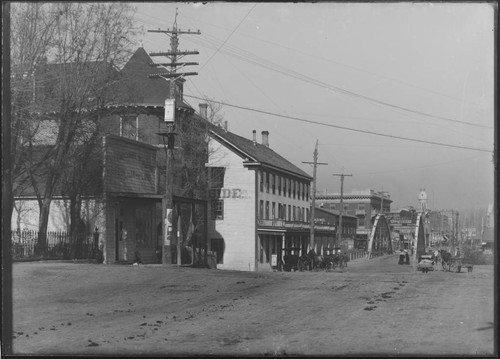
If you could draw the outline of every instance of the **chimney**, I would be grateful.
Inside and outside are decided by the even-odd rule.
[[[269,147],[269,143],[268,139],[269,133],[268,131],[262,131],[262,145],[267,146],[265,147]]]
[[[207,110],[208,104],[206,103],[200,103],[199,106],[199,110],[200,114],[203,119],[207,120]]]
[[[228,129],[228,121],[224,121],[224,129],[227,133]]]
[[[256,130],[253,130],[253,144],[256,145]]]

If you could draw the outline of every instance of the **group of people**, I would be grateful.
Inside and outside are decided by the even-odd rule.
[[[403,264],[409,265],[410,263],[410,257],[407,250],[403,250],[405,251],[400,252],[398,264],[402,265]]]

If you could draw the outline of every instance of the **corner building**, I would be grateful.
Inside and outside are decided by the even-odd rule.
[[[308,250],[310,234],[310,185],[312,177],[269,148],[269,133],[262,130],[262,142],[258,144],[254,130],[252,140],[239,136],[219,127],[210,129],[208,172],[210,197],[208,225],[208,235],[209,249],[217,253],[217,268],[222,269],[254,271],[268,271],[279,266],[285,254],[301,254]]]

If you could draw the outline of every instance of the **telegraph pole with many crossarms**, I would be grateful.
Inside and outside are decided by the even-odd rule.
[[[177,62],[178,59],[187,55],[198,55],[199,51],[178,51],[178,36],[182,34],[200,34],[199,30],[195,32],[189,31],[183,31],[177,28],[177,8],[176,11],[175,20],[172,29],[162,30],[148,30],[148,32],[163,33],[170,36],[170,51],[166,52],[149,53],[150,56],[163,56],[169,58],[171,62],[163,63],[151,63],[150,66],[163,68],[166,72],[158,73],[149,75],[149,78],[156,79],[161,78],[170,82],[168,98],[165,101],[165,112],[166,132],[157,133],[167,139],[167,145],[166,182],[165,191],[162,208],[163,219],[164,221],[162,230],[163,238],[162,264],[167,265],[172,263],[171,253],[172,235],[173,211],[173,154],[176,132],[175,134],[176,93],[177,81],[186,76],[197,75],[197,72],[176,72],[181,68],[191,65],[199,65],[195,62]],[[180,237],[177,240],[177,265],[181,266],[181,258]],[[182,101],[181,94],[179,100]]]

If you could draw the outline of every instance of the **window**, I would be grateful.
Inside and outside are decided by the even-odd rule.
[[[219,238],[215,238],[217,239],[211,239],[211,250],[215,252],[216,252],[217,263],[219,264],[223,264],[224,248],[224,243],[223,239]]]
[[[281,192],[282,180],[281,176],[277,176],[278,189],[278,193],[276,194],[281,195]]]
[[[288,206],[288,215],[287,219],[290,221],[292,220],[291,213],[291,207],[293,206],[289,205]]]
[[[308,207],[306,210],[306,221],[310,221],[310,211]]]
[[[275,190],[276,186],[275,182],[276,180],[276,176],[273,174],[271,174],[271,182],[272,190],[272,194],[275,194]]]
[[[211,203],[211,214],[212,220],[223,220],[224,218],[224,201],[222,200],[213,200]]]
[[[293,206],[293,219],[295,222],[296,218],[296,206]]]
[[[265,215],[265,219],[269,219],[269,201],[266,201]]]
[[[260,183],[260,192],[263,192],[264,186],[264,173],[261,171],[259,171]]]
[[[283,178],[283,196],[285,196],[286,198],[287,192],[287,179],[285,178]]]
[[[137,122],[138,117],[136,116],[122,116],[124,117],[120,117],[120,136],[131,139],[136,140],[138,140],[138,120]]]
[[[310,189],[309,185],[306,185],[306,201],[309,201],[309,197]]]
[[[265,172],[266,179],[265,182],[266,192],[269,193],[269,186],[270,182],[268,181],[270,181],[269,174],[268,172]]]
[[[260,200],[259,214],[259,218],[262,219],[264,219],[264,201],[262,200]]]
[[[275,202],[272,202],[272,219],[275,219],[277,217],[276,214],[275,209],[276,211],[276,206]]]
[[[210,167],[210,188],[215,189],[220,189],[224,187],[225,167]]]
[[[292,195],[292,183],[291,179],[287,179],[288,185],[288,195],[291,199]]]

